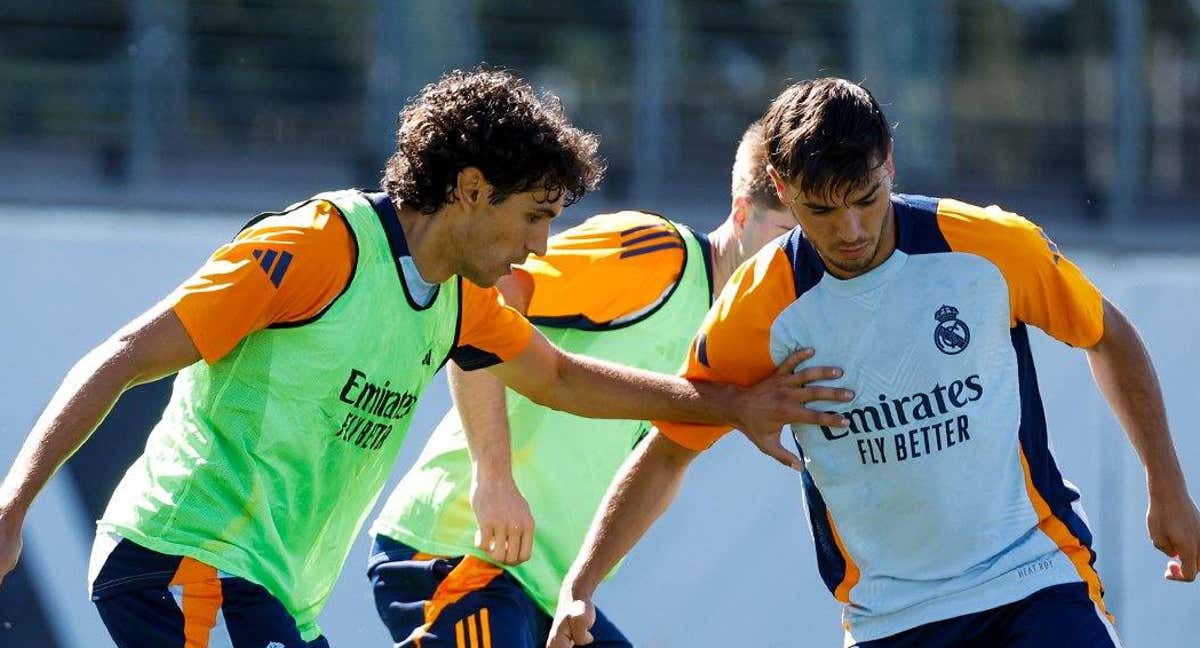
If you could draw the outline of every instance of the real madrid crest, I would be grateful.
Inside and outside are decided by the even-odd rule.
[[[964,322],[958,319],[959,310],[953,306],[943,305],[935,312],[935,318],[938,322],[934,332],[934,340],[938,349],[947,355],[955,355],[963,351],[968,345],[970,341],[970,330]]]

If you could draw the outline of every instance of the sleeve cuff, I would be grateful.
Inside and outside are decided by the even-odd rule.
[[[712,426],[660,421],[653,421],[654,425],[661,434],[673,442],[687,449],[697,452],[701,452],[710,448],[716,441],[729,432],[732,428],[720,426]]]

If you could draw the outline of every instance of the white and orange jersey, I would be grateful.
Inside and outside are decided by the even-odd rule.
[[[711,310],[691,348],[684,374],[690,378],[751,384],[769,375],[788,354],[805,346],[816,349],[816,363],[843,367],[845,377],[832,383],[856,391],[851,403],[817,403],[813,406],[844,414],[852,424],[844,429],[794,424],[790,430],[804,460],[803,489],[823,580],[843,606],[848,643],[879,639],[925,623],[997,607],[1057,583],[1086,581],[1099,614],[1107,619],[1088,529],[1074,487],[1061,476],[1051,453],[1026,327],[1032,324],[1064,343],[1080,347],[1094,346],[1103,333],[1103,301],[1099,292],[1032,222],[994,207],[984,209],[947,199],[894,195],[897,251],[877,268],[849,281],[834,278],[798,228],[762,251],[737,271]],[[660,431],[679,444],[698,450],[709,447],[727,428],[659,422]]]

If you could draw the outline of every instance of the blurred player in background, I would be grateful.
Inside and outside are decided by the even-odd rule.
[[[562,580],[582,542],[594,512],[617,469],[649,429],[643,421],[595,421],[544,408],[513,392],[506,395],[502,384],[484,372],[466,373],[449,369],[455,405],[434,432],[419,460],[397,487],[371,529],[377,539],[368,570],[381,618],[400,647],[472,646],[541,647],[546,641]],[[767,174],[761,124],[754,124],[743,134],[734,163],[730,215],[720,227],[705,236],[653,213],[630,211],[600,215],[551,238],[547,252],[532,258],[497,283],[507,303],[526,314],[545,336],[565,350],[655,371],[675,371],[714,296],[744,259],[797,225],[789,211],[781,204]],[[597,646],[629,647],[629,640],[601,613],[593,630]]]
[[[842,79],[821,79],[794,84],[775,99],[764,119],[772,178],[802,226],[740,268],[708,316],[691,350],[684,375],[696,379],[750,382],[771,373],[787,353],[806,346],[845,363],[844,385],[856,389],[853,402],[826,406],[850,420],[846,429],[796,423],[790,426],[800,456],[784,457],[801,475],[821,578],[843,607],[846,645],[873,648],[963,646],[1119,646],[1094,564],[1092,538],[1073,486],[1061,476],[1051,453],[1026,327],[1032,324],[1064,343],[1085,349],[1097,384],[1120,421],[1147,471],[1150,540],[1169,557],[1167,579],[1193,581],[1200,542],[1200,521],[1173,447],[1157,378],[1137,331],[1032,222],[994,207],[983,209],[952,200],[892,194],[894,172],[890,126],[868,90]],[[727,427],[663,423],[623,469],[609,494],[560,595],[552,648],[589,643],[593,593],[601,579],[673,499],[689,461],[727,431]]]
[[[23,516],[45,482],[95,428],[125,388],[177,372],[173,395],[144,452],[120,482],[100,522],[89,577],[92,599],[119,647],[202,647],[222,619],[236,648],[326,646],[316,622],[352,543],[385,482],[422,390],[447,359],[467,369],[495,365],[500,380],[539,401],[587,415],[742,421],[765,430],[791,416],[809,417],[797,379],[782,375],[754,390],[686,381],[577,358],[555,348],[489,287],[533,252],[544,252],[551,218],[596,185],[602,173],[596,138],[569,125],[556,98],[539,96],[528,84],[504,72],[453,72],[426,88],[404,108],[395,152],[384,174],[384,192],[334,191],[253,221],[177,291],[102,344],[76,364],[30,433],[0,489],[0,577],[18,561]]]

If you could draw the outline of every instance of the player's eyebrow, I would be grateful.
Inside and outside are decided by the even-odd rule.
[[[876,183],[869,188],[866,193],[859,198],[853,201],[847,201],[846,205],[850,202],[860,202],[872,198],[881,185],[883,181],[876,181]],[[835,208],[834,206],[810,202],[806,202],[801,203],[806,207],[812,210],[832,209]]]

